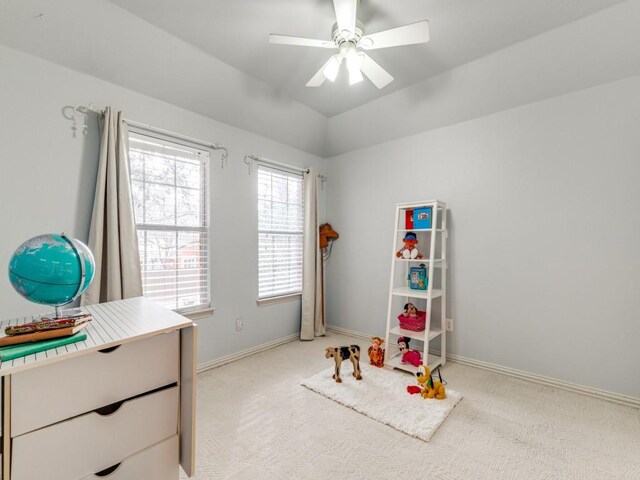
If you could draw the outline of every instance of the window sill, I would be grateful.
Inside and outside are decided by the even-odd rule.
[[[280,303],[288,302],[300,299],[302,294],[300,293],[294,293],[296,294],[291,294],[274,297],[270,297],[262,299],[258,299],[256,302],[258,306],[265,306]]]
[[[188,311],[182,311],[184,312],[177,311],[175,312],[191,320],[196,320],[209,317],[213,315],[216,309],[213,306],[208,308],[204,308],[196,310]]]

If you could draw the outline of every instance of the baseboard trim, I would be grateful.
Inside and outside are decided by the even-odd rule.
[[[550,377],[545,376],[490,363],[477,360],[454,354],[447,354],[447,361],[450,361],[508,376],[581,394],[609,401],[620,405],[640,408],[640,398],[623,395],[595,388],[572,383]],[[347,329],[340,327],[327,325],[327,330],[337,333],[367,340],[372,336],[360,332]]]
[[[330,325],[326,325],[326,331],[332,331],[336,333],[354,337],[367,340],[371,340],[373,335],[368,335],[361,332],[356,331],[336,326]]]
[[[276,340],[259,345],[222,357],[197,365],[197,372],[198,374],[214,368],[216,368],[240,359],[268,350],[299,339],[300,335],[298,332]]]
[[[477,368],[525,380],[544,385],[550,386],[577,393],[609,401],[618,404],[631,407],[640,408],[640,398],[623,395],[587,386],[577,384],[545,376],[477,360],[453,354],[447,354],[447,360]]]

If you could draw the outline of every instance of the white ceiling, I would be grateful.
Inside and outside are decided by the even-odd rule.
[[[277,91],[287,95],[329,117],[352,109],[367,102],[505,47],[617,3],[616,0],[361,0],[358,16],[365,25],[365,32],[372,33],[425,19],[430,21],[431,39],[430,43],[369,52],[371,56],[395,77],[395,81],[381,91],[367,81],[349,88],[344,68],[336,83],[326,82],[321,88],[308,88],[304,85],[332,54],[331,50],[268,44],[267,39],[270,32],[328,40],[335,19],[332,0],[110,0],[114,3],[244,72],[273,86]]]
[[[335,20],[332,0],[54,0],[0,0],[0,44],[226,123],[321,156],[348,148],[330,148],[338,129],[353,137],[353,129],[366,129],[367,122],[395,118],[378,109],[379,105],[398,105],[397,96],[412,89],[429,90],[428,108],[447,92],[447,79],[440,74],[463,69],[477,59],[498,54],[530,42],[518,43],[617,4],[629,4],[623,0],[361,0],[359,17],[365,24],[365,31],[371,33],[428,18],[432,40],[426,44],[373,51],[369,54],[395,77],[395,81],[380,91],[367,81],[349,88],[345,75],[314,90],[304,85],[333,52],[329,50],[268,44],[269,32],[326,39]],[[595,42],[595,54],[600,40],[606,41],[613,27],[583,31],[579,21],[575,28]],[[481,77],[509,77],[511,61]],[[531,59],[532,68],[545,61],[546,48]],[[110,102],[97,91],[95,97],[73,101]],[[581,58],[590,65],[595,58],[584,52]],[[442,102],[446,117],[455,108]],[[584,63],[570,74],[585,74]],[[403,127],[397,135],[409,135],[413,129]],[[561,42],[552,48],[571,49]],[[531,96],[524,91],[520,96],[531,102]],[[376,136],[369,144],[389,138]],[[545,84],[556,84],[551,75]],[[607,48],[601,54],[606,59],[610,52]],[[423,86],[434,79],[434,86]],[[153,123],[153,119],[137,119]]]

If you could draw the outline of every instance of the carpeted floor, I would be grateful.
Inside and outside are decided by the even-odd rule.
[[[358,343],[366,351],[365,341],[333,334],[310,342],[294,342],[201,374],[198,381],[197,430],[197,480],[237,479],[241,480],[374,479],[475,479],[640,480],[640,410],[452,363],[446,365],[442,373],[450,387],[463,393],[465,399],[457,405],[429,443],[409,436],[358,413],[301,386],[300,381],[331,365],[323,354],[325,346]]]

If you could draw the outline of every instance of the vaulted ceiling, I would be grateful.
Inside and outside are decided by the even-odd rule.
[[[332,0],[180,0],[110,0],[134,14],[248,74],[269,84],[278,92],[287,95],[329,117],[349,110],[377,98],[505,47],[619,2],[610,0],[361,0],[357,16],[365,24],[365,35],[426,19],[430,22],[431,39],[429,43],[369,52],[371,56],[395,77],[395,81],[380,91],[368,81],[349,88],[344,67],[335,83],[327,82],[320,88],[308,88],[304,85],[333,52],[323,49],[268,44],[268,34],[275,33],[329,40],[335,17]]]
[[[332,0],[55,0],[3,0],[0,4],[0,43],[15,49],[174,104],[229,124],[255,132],[321,156],[361,145],[355,143],[335,149],[327,148],[333,132],[353,124],[354,112],[370,112],[375,102],[384,102],[437,76],[614,5],[626,2],[614,0],[361,0],[358,16],[370,33],[426,19],[430,22],[431,40],[426,44],[371,51],[370,55],[396,78],[380,91],[367,80],[349,87],[344,70],[334,83],[326,82],[319,88],[308,88],[304,85],[333,52],[329,50],[268,44],[269,32],[328,40],[335,17]],[[602,32],[581,32],[596,39]]]

